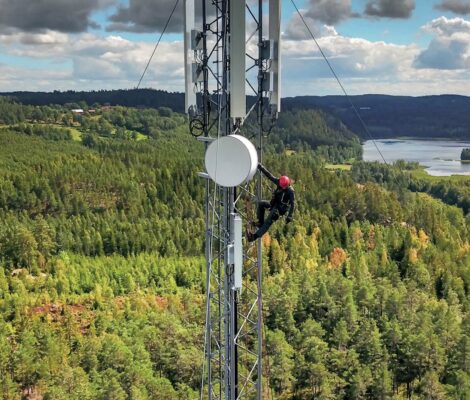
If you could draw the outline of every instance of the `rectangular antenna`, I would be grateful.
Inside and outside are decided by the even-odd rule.
[[[271,101],[274,110],[277,112],[281,112],[281,0],[269,0],[269,38],[272,43],[273,47],[271,69],[272,82],[271,87],[272,88]]]
[[[232,214],[233,234],[233,252],[234,280],[234,284],[233,288],[236,290],[241,290],[242,288],[243,260],[243,250],[242,235],[243,237],[242,228],[242,221],[241,217],[237,214]]]
[[[193,39],[195,24],[195,0],[184,0],[184,24],[185,28],[184,35],[184,52],[185,74],[185,111],[187,114],[191,114],[195,112],[197,108],[196,95],[194,87],[193,72],[193,56],[194,52],[193,47]]]
[[[234,1],[230,1],[230,118],[245,118],[246,114],[246,36],[246,13],[246,5],[245,1],[239,0]]]

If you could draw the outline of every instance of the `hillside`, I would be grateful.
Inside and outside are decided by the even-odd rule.
[[[203,147],[188,134],[185,117],[166,108],[142,110],[124,107],[98,108],[79,116],[62,106],[25,106],[9,102],[0,102],[0,193],[0,398],[89,399],[141,399],[174,400],[199,398],[204,317],[203,186],[196,174],[202,167]],[[470,242],[470,217],[465,215],[462,205],[446,205],[433,193],[419,193],[401,183],[412,183],[411,170],[355,162],[352,171],[326,169],[327,163],[360,160],[359,139],[328,113],[309,110],[285,112],[267,140],[266,165],[275,173],[284,172],[294,179],[298,205],[293,224],[276,223],[263,241],[265,258],[264,297],[267,347],[266,398],[291,399],[464,399],[470,392]]]
[[[468,112],[470,108],[470,98],[465,96],[449,95],[417,97],[377,95],[362,95],[358,96],[351,96],[351,100],[357,109],[368,128],[374,138],[412,137],[419,138],[439,138],[470,139],[470,116]],[[369,137],[352,109],[348,99],[344,96],[327,96],[323,97],[311,96],[301,96],[283,99],[283,105],[286,110],[319,108],[331,113],[342,120],[348,128],[367,140]]]
[[[44,106],[55,104],[62,105],[75,103],[79,109],[84,103],[91,106],[95,103],[133,107],[150,107],[154,108],[163,107],[169,107],[175,111],[180,112],[184,112],[184,94],[180,93],[172,93],[164,91],[151,89],[124,89],[122,90],[75,91],[34,92],[20,92],[0,93],[0,96],[10,97],[25,105]]]
[[[450,95],[415,97],[404,96],[370,95],[351,96],[352,101],[359,111],[374,138],[402,137],[470,139],[470,117],[468,111],[470,107],[470,97]],[[178,112],[183,112],[184,102],[184,94],[147,89],[138,90],[121,90],[82,92],[69,91],[65,92],[24,92],[0,93],[0,96],[10,96],[25,104],[31,105],[68,104],[75,104],[77,108],[83,106],[85,102],[90,106],[95,103],[136,107],[169,107]],[[320,109],[339,118],[348,128],[363,138],[369,139],[357,117],[351,109],[348,99],[343,96],[300,96],[282,99],[283,110]]]

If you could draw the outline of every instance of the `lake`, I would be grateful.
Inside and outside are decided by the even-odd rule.
[[[463,175],[470,175],[470,163],[460,163],[460,155],[463,148],[470,147],[470,142],[436,140],[431,141],[425,140],[380,139],[375,141],[388,164],[398,160],[413,161],[417,162],[426,167],[426,171],[431,175],[438,176]],[[383,161],[374,144],[370,139],[363,144],[363,157],[365,161]]]

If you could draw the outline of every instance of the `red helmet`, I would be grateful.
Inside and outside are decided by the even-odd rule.
[[[284,189],[288,187],[290,184],[290,178],[286,176],[281,176],[279,179],[279,186]]]

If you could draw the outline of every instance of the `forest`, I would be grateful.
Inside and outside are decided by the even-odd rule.
[[[74,113],[77,104],[27,106],[6,98],[0,100],[0,400],[39,399],[155,400],[199,399],[204,333],[204,187],[196,173],[203,169],[203,146],[189,134],[186,117],[164,106],[149,108],[79,104],[84,113]],[[416,165],[398,162],[394,165],[362,162],[360,140],[343,123],[323,110],[292,110],[282,113],[277,125],[266,140],[265,165],[274,173],[284,173],[293,178],[298,207],[292,223],[277,222],[263,240],[265,267],[263,284],[267,363],[264,399],[304,400],[351,399],[442,399],[461,400],[470,398],[470,184],[468,180],[428,179],[417,173]],[[329,167],[347,163],[351,169]]]

